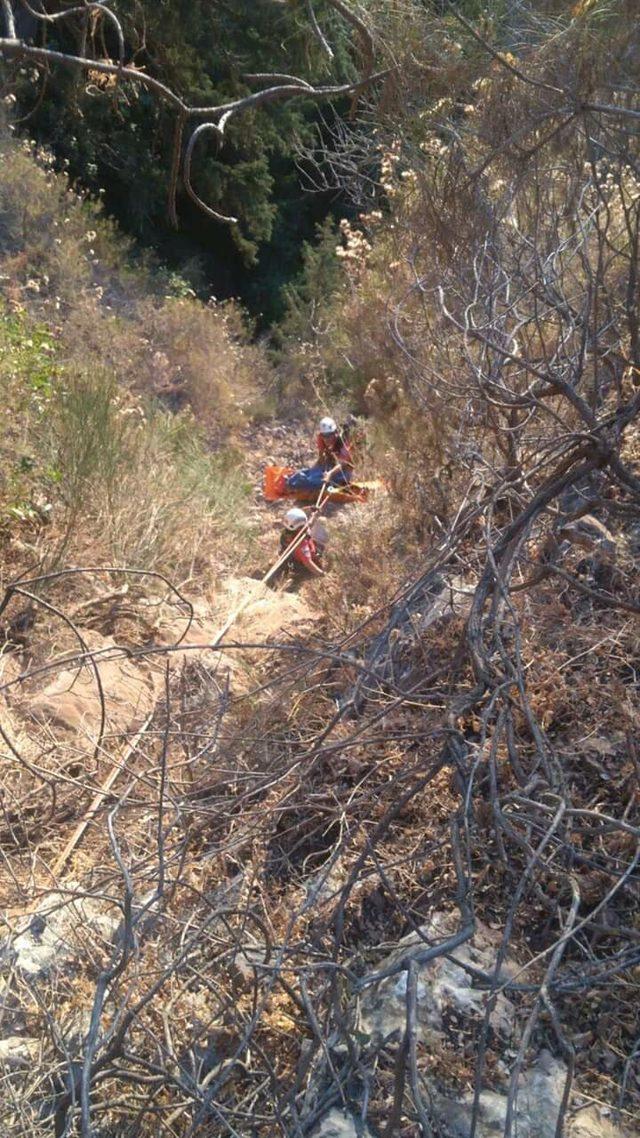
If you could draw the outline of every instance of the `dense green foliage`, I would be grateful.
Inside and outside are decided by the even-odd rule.
[[[89,191],[104,195],[107,208],[136,238],[159,249],[172,263],[188,264],[192,282],[219,295],[241,295],[256,314],[272,320],[278,313],[278,290],[299,267],[300,247],[329,207],[327,200],[302,194],[293,157],[294,140],[304,138],[318,111],[313,104],[298,100],[245,114],[232,121],[221,153],[213,145],[199,149],[195,176],[198,192],[223,212],[238,217],[240,225],[229,228],[206,218],[182,196],[179,201],[180,230],[176,233],[168,222],[167,201],[176,114],[146,90],[123,84],[116,94],[100,91],[93,77],[62,68],[51,76],[42,94],[42,75],[35,69],[23,69],[17,91],[21,113],[31,114],[27,128],[32,136],[52,147],[59,162]],[[348,52],[348,27],[333,13],[322,13],[325,26],[330,29],[335,58],[330,62],[314,38],[302,3],[282,4],[267,0],[231,0],[223,5],[202,0],[120,0],[113,6],[125,30],[127,59],[161,80],[195,105],[211,105],[255,90],[243,77],[250,72],[284,72],[298,74],[312,81],[343,80],[356,74]],[[78,52],[80,25],[62,21],[47,31],[47,46]],[[95,57],[117,56],[107,27],[101,25],[92,48]]]
[[[54,66],[48,75],[33,65],[9,68],[7,89],[17,98],[17,127],[52,149],[58,162],[86,191],[103,196],[108,212],[144,246],[152,246],[203,295],[238,296],[263,328],[285,317],[290,303],[284,289],[303,271],[304,245],[312,240],[326,219],[358,214],[351,189],[324,156],[334,145],[324,128],[323,110],[311,99],[282,100],[241,114],[230,120],[221,147],[212,140],[199,144],[194,166],[194,186],[201,197],[222,213],[239,218],[235,227],[207,218],[178,186],[178,230],[171,223],[168,202],[176,124],[176,110],[146,88],[130,82],[115,84],[96,72]],[[159,80],[193,106],[214,106],[256,91],[255,73],[295,75],[315,85],[354,81],[373,68],[388,77],[365,96],[355,117],[351,101],[334,109],[344,113],[346,137],[364,132],[365,145],[402,130],[409,139],[422,111],[448,93],[453,83],[463,89],[463,73],[478,45],[470,43],[459,56],[457,12],[479,21],[479,28],[496,44],[509,45],[521,36],[522,7],[468,0],[453,5],[444,0],[367,0],[353,8],[372,30],[369,42],[348,18],[349,6],[314,0],[315,29],[307,0],[110,0],[109,6],[122,24],[126,63]],[[61,52],[101,60],[119,57],[114,27],[107,20],[74,15],[43,27],[18,7],[21,38]],[[329,169],[325,192],[307,193],[301,184],[296,156],[308,145]],[[366,174],[376,180],[376,152]]]

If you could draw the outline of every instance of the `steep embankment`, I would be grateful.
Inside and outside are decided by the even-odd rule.
[[[4,1062],[9,1093],[5,1124],[12,1134],[46,1134],[53,1114],[61,1134],[85,1088],[109,1132],[126,1134],[132,1110],[131,1084],[144,1086],[151,1064],[168,1128],[183,1136],[203,1117],[217,1135],[219,1109],[246,1134],[244,1101],[259,1093],[258,1134],[271,1133],[270,1103],[286,1113],[293,1092],[306,1134],[355,1136],[364,1083],[370,1083],[366,1135],[380,1133],[402,1114],[405,1094],[447,1134],[487,1136],[506,1129],[511,1111],[526,1138],[552,1138],[563,1106],[572,1059],[553,1043],[553,1023],[535,996],[553,977],[564,942],[545,927],[554,895],[554,861],[546,862],[527,926],[508,917],[515,860],[502,862],[500,842],[517,832],[518,809],[536,789],[509,785],[501,751],[483,762],[482,718],[468,712],[469,674],[456,660],[479,579],[458,565],[479,541],[473,513],[460,523],[456,558],[445,541],[425,553],[427,568],[383,612],[368,612],[361,627],[327,644],[307,593],[272,593],[251,577],[213,578],[191,621],[186,600],[168,595],[166,583],[78,578],[94,594],[64,608],[75,629],[59,627],[56,660],[49,659],[58,615],[26,635],[19,665],[34,675],[9,688],[3,723],[10,725],[11,777],[5,784],[10,868],[3,885],[7,913]],[[599,1111],[607,1092],[606,1046],[598,1040],[602,1009],[585,1010],[580,984],[598,976],[572,959],[553,993],[575,1035],[582,1033],[595,1075],[577,1080],[565,1129],[572,1138],[614,1138],[634,1131],[631,1111],[616,1125]],[[624,737],[608,722],[587,745],[559,718],[553,738],[563,756],[567,793],[612,815],[631,774],[618,764]],[[585,859],[569,880],[596,911],[611,898],[606,877],[587,845]],[[473,749],[471,777],[496,788],[470,817],[462,747]],[[300,436],[277,429],[252,438],[256,463],[265,438],[288,457]],[[274,516],[255,492],[264,555],[273,550]],[[208,649],[225,618],[252,595],[219,651]],[[611,1030],[626,1032],[633,1005],[617,996]],[[629,891],[617,907],[618,933],[634,928]],[[603,635],[585,606],[582,635],[595,647]],[[350,534],[372,515],[343,511],[340,523]],[[473,1077],[479,1045],[485,1049],[484,1077],[474,1098]],[[475,912],[465,898],[470,865],[477,880]],[[630,852],[619,830],[611,830],[614,857]],[[537,616],[536,637],[553,638],[553,625]],[[541,798],[541,816],[552,822],[552,801]],[[407,1084],[399,1074],[398,1055],[408,1058]],[[453,677],[459,685],[456,704],[447,691]],[[458,764],[448,759],[450,745],[460,748]],[[527,723],[515,721],[521,748]],[[522,872],[530,874],[523,842]]]
[[[154,272],[128,289],[108,244],[47,171],[21,179],[31,158],[9,151],[9,191],[0,219],[7,276],[0,362],[19,427],[1,425],[11,475],[2,486],[3,548],[10,580],[33,564],[108,566],[23,584],[2,613],[8,701],[2,719],[2,881],[10,926],[2,946],[2,1013],[14,1034],[3,1051],[5,1129],[14,1134],[223,1136],[321,1135],[557,1138],[561,1132],[606,1138],[637,1128],[638,1102],[638,565],[640,548],[637,263],[640,204],[628,67],[637,57],[637,33],[611,7],[587,4],[548,37],[534,27],[519,59],[495,57],[476,81],[482,44],[447,40],[465,98],[414,113],[406,137],[379,153],[385,207],[341,228],[344,287],[309,304],[311,345],[294,336],[288,367],[315,389],[328,372],[335,389],[359,395],[370,409],[376,461],[391,487],[386,504],[345,512],[335,525],[333,574],[296,597],[274,597],[244,575],[270,564],[277,526],[258,498],[256,472],[266,455],[289,457],[289,437],[253,425],[268,404],[254,377],[266,363],[225,308],[198,305]],[[202,645],[247,592],[253,600],[218,651]]]
[[[198,877],[207,819],[190,802],[201,797],[221,738],[237,733],[245,697],[256,709],[275,657],[268,643],[303,636],[313,626],[314,610],[303,594],[271,590],[253,577],[213,578],[205,595],[192,606],[154,576],[89,571],[32,583],[25,580],[2,612],[4,630],[17,630],[20,614],[34,613],[23,625],[22,642],[8,640],[1,661],[0,728],[4,745],[2,785],[5,808],[1,840],[7,856],[0,877],[0,895],[3,912],[4,1008],[0,1054],[4,1088],[2,1120],[5,1134],[45,1134],[67,1116],[63,1093],[67,1055],[80,1054],[88,1035],[93,996],[93,973],[117,948],[129,920],[108,880],[122,856],[142,866],[156,840],[161,859],[135,888],[136,924],[145,907],[171,921],[189,922],[182,897],[176,909],[164,890],[173,874],[172,827],[185,808],[202,836],[190,839],[179,858],[191,881]],[[266,547],[274,535],[268,515],[264,525]],[[220,645],[220,630],[236,612],[237,616]],[[250,645],[242,652],[226,648],[226,641]],[[206,715],[214,719],[205,727],[193,721]],[[141,951],[150,930],[135,942]],[[160,767],[154,755],[161,738]],[[239,777],[232,761],[228,778]],[[180,724],[171,723],[177,707]],[[181,1038],[183,1024],[172,1028]],[[164,932],[155,943],[160,953]]]

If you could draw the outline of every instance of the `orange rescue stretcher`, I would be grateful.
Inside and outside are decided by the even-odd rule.
[[[265,468],[264,479],[264,496],[266,500],[272,502],[284,499],[292,499],[303,502],[315,502],[318,494],[317,489],[301,490],[293,490],[288,488],[286,484],[286,478],[295,472],[295,467],[285,467],[272,465]],[[328,486],[328,500],[338,502],[365,502],[373,492],[383,487],[379,479],[370,481],[352,481],[344,486]]]

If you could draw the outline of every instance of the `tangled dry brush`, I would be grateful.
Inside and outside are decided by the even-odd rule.
[[[495,60],[461,113],[421,119],[423,130],[388,150],[384,213],[363,219],[363,238],[344,230],[347,276],[330,341],[345,338],[383,436],[390,486],[412,492],[384,524],[396,545],[385,577],[384,552],[370,537],[378,506],[366,506],[348,536],[360,572],[377,574],[376,604],[364,598],[345,632],[330,613],[311,633],[226,640],[208,652],[190,638],[189,602],[158,577],[144,587],[164,616],[150,625],[112,615],[110,644],[93,645],[79,613],[128,584],[125,572],[81,573],[20,581],[5,594],[2,621],[36,610],[47,638],[57,628],[58,658],[38,656],[38,640],[3,679],[3,891],[14,943],[6,955],[3,1005],[40,1048],[29,1069],[5,1079],[9,1132],[70,1134],[311,1135],[333,1110],[351,1115],[356,1132],[382,1135],[483,1134],[489,1102],[501,1101],[501,1133],[527,1132],[521,1106],[535,1058],[550,1052],[561,1074],[553,1134],[591,1103],[604,1104],[633,1132],[640,1108],[637,1010],[640,957],[637,703],[640,521],[640,320],[638,278],[640,207],[636,32],[627,21],[603,37],[585,15],[566,33],[509,60]],[[37,729],[20,718],[18,693],[35,699],[62,668],[68,683],[93,686],[97,712],[81,745],[45,716]],[[151,690],[134,729],[115,727],[104,670],[126,666],[145,676]],[[441,1006],[436,1030],[424,990],[435,970],[452,966],[467,995],[463,1011]],[[23,962],[58,919],[74,963],[43,975]],[[349,560],[337,583],[355,592]],[[72,841],[89,810],[88,840]],[[99,792],[113,768],[118,781]]]

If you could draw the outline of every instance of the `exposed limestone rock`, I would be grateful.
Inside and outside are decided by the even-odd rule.
[[[0,1066],[12,1070],[29,1067],[37,1055],[41,1045],[38,1040],[33,1038],[17,1036],[9,1036],[0,1040]]]
[[[554,1138],[556,1125],[566,1074],[565,1065],[556,1060],[547,1052],[543,1052],[536,1064],[524,1072],[520,1079],[513,1125],[513,1131],[520,1138]],[[507,1095],[485,1089],[480,1096],[476,1134],[477,1138],[494,1138],[504,1133],[507,1110]],[[473,1093],[468,1093],[458,1100],[439,1098],[438,1107],[441,1120],[452,1138],[469,1138],[473,1109]]]
[[[89,898],[70,899],[68,894],[50,893],[41,903],[36,911],[24,920],[21,932],[12,940],[6,941],[3,946],[3,955],[10,957],[15,967],[30,976],[45,975],[54,968],[66,963],[81,951],[88,938],[94,948],[101,945],[107,946],[113,942],[121,922],[120,914],[113,908],[105,912],[104,902]]]
[[[533,1065],[523,1071],[519,1081],[511,1134],[521,1138],[554,1138],[564,1090],[567,1072],[566,1065],[544,1050]],[[475,1133],[476,1138],[497,1138],[504,1134],[507,1111],[507,1095],[486,1090],[480,1094],[478,1117]],[[565,1132],[568,1138],[626,1138],[625,1132],[595,1109],[588,1109],[566,1119]],[[452,1138],[469,1138],[473,1111],[473,1094],[469,1093],[458,1101],[440,1097],[437,1102],[441,1125]]]
[[[500,936],[479,923],[473,939],[455,949],[448,957],[440,957],[419,967],[417,990],[418,1035],[425,1042],[433,1041],[445,1031],[447,1018],[452,1014],[464,1018],[479,1018],[483,1013],[488,997],[487,990],[474,985],[473,977],[464,965],[489,974],[493,973]],[[405,971],[382,981],[364,993],[358,1029],[382,1040],[406,1029],[406,995],[407,975]],[[409,954],[417,955],[429,945],[443,941],[455,931],[457,917],[436,914],[422,929],[423,941],[415,933],[403,939],[396,950],[380,963],[381,971]],[[490,1019],[493,1030],[506,1040],[513,1034],[515,1017],[513,1004],[500,993]]]
[[[324,1117],[318,1127],[312,1132],[312,1138],[370,1138],[370,1132],[365,1128],[358,1128],[354,1117],[334,1108]]]

